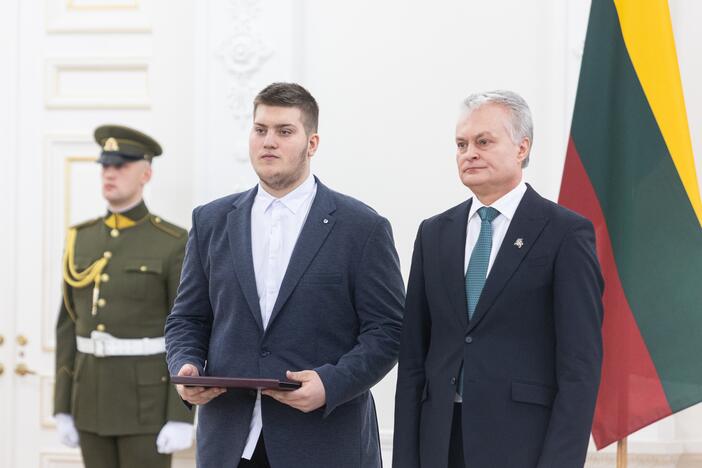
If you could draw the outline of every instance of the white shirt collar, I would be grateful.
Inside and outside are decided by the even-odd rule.
[[[506,217],[510,222],[513,217],[523,196],[527,189],[526,184],[522,181],[517,186],[490,205],[492,207],[498,210],[500,214]],[[474,216],[479,208],[486,206],[479,200],[477,196],[473,196],[469,214],[469,220]]]
[[[316,190],[316,181],[313,175],[310,173],[305,181],[292,191],[281,198],[277,198],[268,193],[259,182],[256,197],[256,202],[260,203],[264,212],[268,209],[273,202],[277,200],[284,206],[294,214],[301,208],[303,204]]]

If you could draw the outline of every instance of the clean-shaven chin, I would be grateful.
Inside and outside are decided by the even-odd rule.
[[[112,185],[104,185],[102,189],[102,191],[103,197],[108,198],[112,198],[117,195],[118,191],[116,186]]]
[[[487,168],[485,167],[470,167],[462,170],[463,175],[464,174],[478,174],[485,170]]]

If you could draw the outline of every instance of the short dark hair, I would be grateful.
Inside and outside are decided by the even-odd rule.
[[[315,99],[305,88],[295,83],[277,82],[269,85],[259,92],[254,99],[254,115],[259,104],[271,106],[288,107],[292,107],[300,109],[302,116],[302,121],[306,131],[309,134],[316,132],[318,127],[319,108]]]

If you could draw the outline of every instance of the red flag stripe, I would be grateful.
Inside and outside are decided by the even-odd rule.
[[[600,203],[583,165],[572,138],[569,138],[564,174],[560,190],[559,203],[581,214],[591,220],[596,228],[597,252],[605,281],[604,302],[605,311],[603,329],[604,356],[601,381],[593,425],[593,435],[597,448],[601,449],[637,430],[672,413],[655,367],[625,295],[614,258],[611,241]]]

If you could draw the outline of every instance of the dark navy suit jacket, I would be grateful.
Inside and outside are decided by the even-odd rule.
[[[361,202],[328,189],[318,181],[317,193],[295,247],[267,328],[263,330],[251,250],[251,209],[257,188],[223,198],[195,209],[177,298],[166,325],[167,358],[170,372],[175,375],[186,362],[198,366],[202,375],[285,379],[285,370],[317,370],[326,390],[326,406],[307,414],[262,396],[263,435],[271,467],[356,468],[381,467],[378,427],[373,399],[369,391],[396,363],[405,291],[389,222]],[[204,468],[236,467],[243,451],[256,397],[256,391],[231,390],[199,408],[197,439],[198,466]]]
[[[422,223],[416,239],[407,294],[397,382],[393,467],[397,468],[446,467],[456,383],[460,367],[464,362],[464,385],[462,411],[463,443],[467,468],[583,468],[600,377],[602,350],[601,330],[603,282],[596,254],[593,226],[588,220],[541,197],[529,186],[514,216],[484,286],[472,320],[468,323],[464,278],[466,228],[471,199]]]

